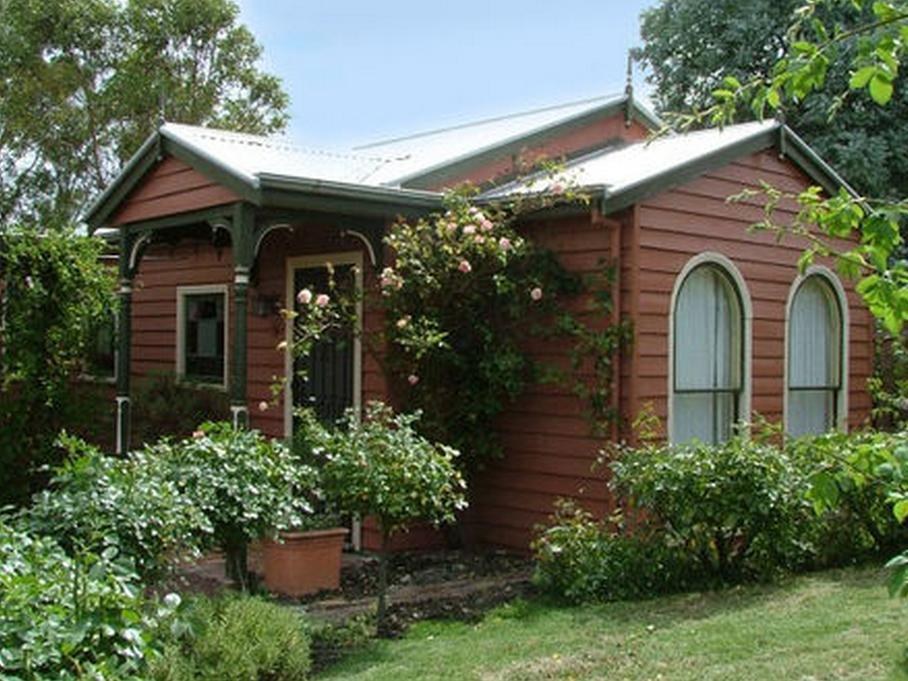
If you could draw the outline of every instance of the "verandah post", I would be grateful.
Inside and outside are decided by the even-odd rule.
[[[115,450],[118,455],[124,455],[129,451],[131,431],[131,315],[132,285],[135,272],[133,261],[136,242],[135,236],[124,226],[118,255],[119,269],[119,303],[117,313],[116,404],[116,443]]]
[[[253,250],[254,208],[247,204],[238,204],[235,209],[231,227],[232,247],[234,262],[233,302],[232,367],[230,375],[230,397],[234,428],[246,428],[249,424],[249,415],[247,401],[247,359],[248,351],[247,328],[248,289],[254,258]]]

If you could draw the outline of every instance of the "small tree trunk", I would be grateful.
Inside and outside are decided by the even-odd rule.
[[[225,568],[227,577],[232,580],[237,588],[244,593],[248,591],[249,584],[247,562],[247,542],[243,539],[238,539],[229,541],[224,547],[225,555]]]
[[[386,635],[387,631],[386,619],[387,603],[388,573],[388,567],[390,547],[390,533],[382,523],[381,528],[381,544],[379,560],[378,589],[377,620],[376,626],[378,637]]]

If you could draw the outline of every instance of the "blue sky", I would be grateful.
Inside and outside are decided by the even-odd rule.
[[[505,0],[440,2],[429,0],[239,0],[241,16],[265,48],[264,67],[282,78],[293,103],[289,136],[312,146],[337,147],[614,92],[623,89],[627,49],[639,43],[638,16],[654,0],[557,0],[548,2]],[[637,86],[642,87],[642,74],[636,73]]]

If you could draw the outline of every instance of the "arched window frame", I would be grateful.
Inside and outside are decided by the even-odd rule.
[[[846,292],[840,280],[828,267],[817,265],[810,267],[795,279],[790,288],[786,304],[785,317],[783,407],[784,431],[788,433],[789,415],[789,371],[791,327],[791,313],[796,294],[804,283],[813,277],[821,277],[832,292],[838,311],[841,329],[839,353],[840,373],[840,385],[836,399],[836,429],[842,432],[848,432],[849,355],[849,310]]]
[[[692,257],[685,265],[675,280],[670,301],[668,328],[668,370],[667,433],[669,442],[675,442],[674,433],[675,359],[675,316],[678,297],[682,287],[687,278],[696,268],[707,265],[715,267],[723,271],[735,288],[742,318],[740,328],[743,335],[741,339],[742,383],[738,403],[737,421],[750,422],[752,383],[752,326],[753,314],[750,293],[745,280],[732,260],[718,252],[705,252]]]

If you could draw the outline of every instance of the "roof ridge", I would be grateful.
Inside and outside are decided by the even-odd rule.
[[[427,137],[439,134],[522,117],[563,109],[584,104],[590,104],[601,101],[619,100],[627,96],[623,94],[615,94],[611,95],[601,95],[594,97],[516,112],[449,126],[424,131],[407,135],[389,138],[355,146],[353,150],[366,149],[411,140]]]

